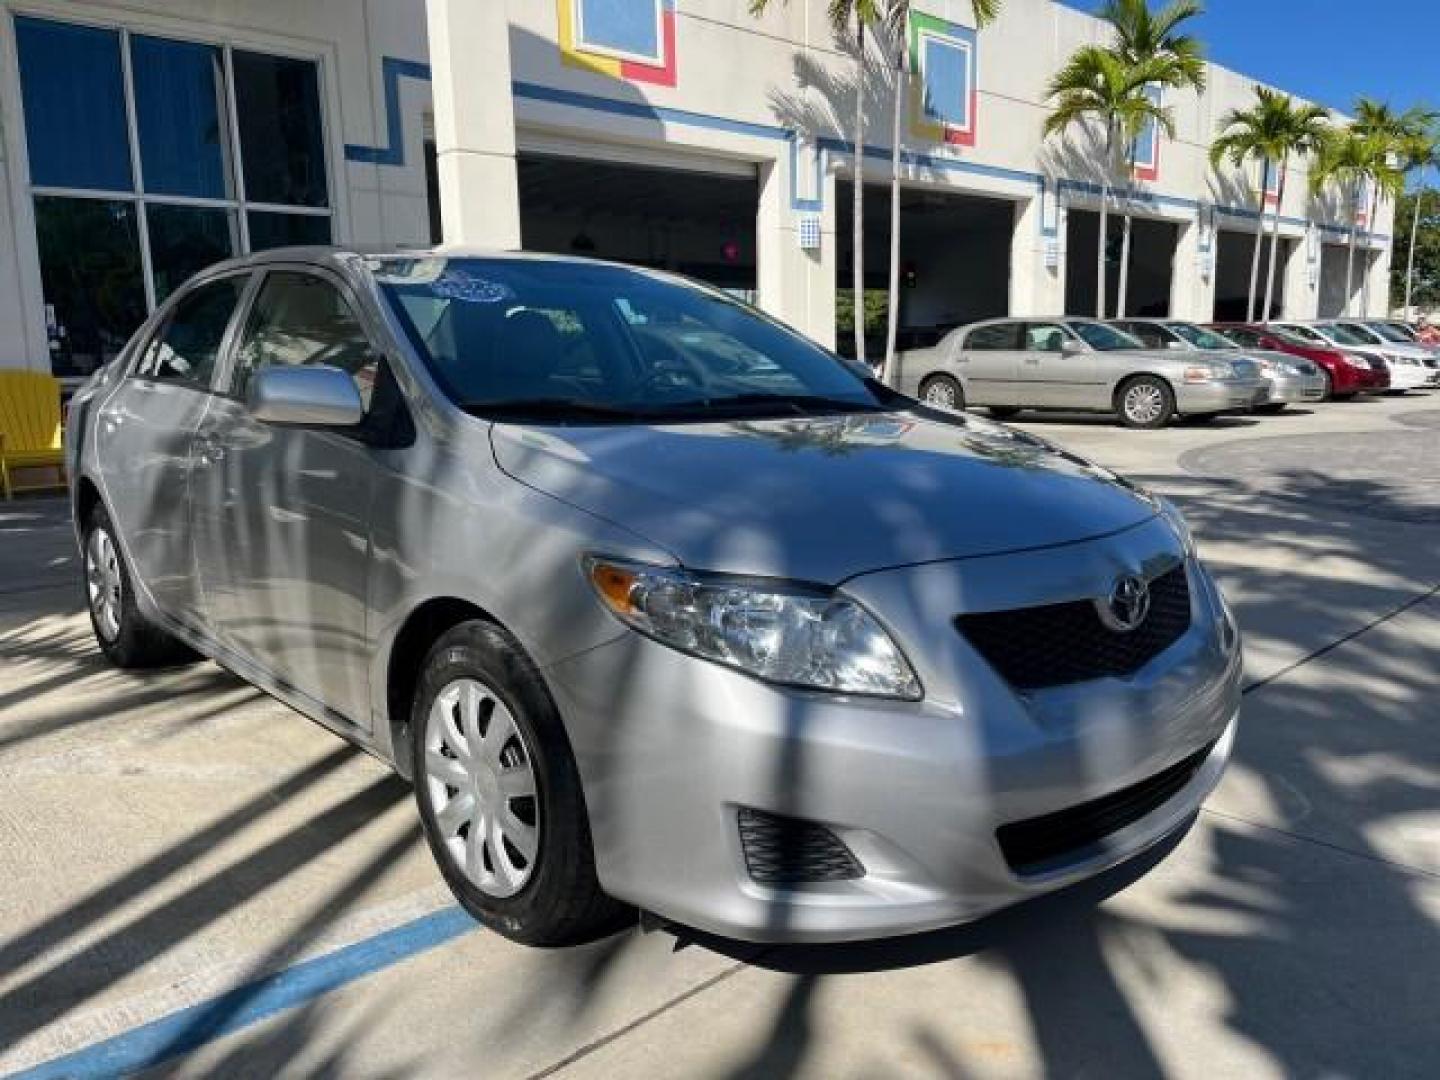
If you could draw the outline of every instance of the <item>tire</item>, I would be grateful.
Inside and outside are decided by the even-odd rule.
[[[965,408],[965,402],[963,390],[959,382],[954,377],[944,374],[933,374],[922,380],[919,389],[920,399],[931,406],[959,411]]]
[[[95,506],[86,520],[82,536],[81,561],[91,625],[101,651],[112,664],[126,670],[178,665],[199,659],[197,654],[144,614],[138,605],[131,571],[117,541],[115,528],[103,506]]]
[[[1287,402],[1272,402],[1256,408],[1255,412],[1267,415],[1276,415],[1283,412],[1287,407]]]
[[[426,658],[413,704],[411,728],[416,798],[427,842],[450,889],[470,915],[514,941],[537,946],[567,945],[591,939],[620,925],[627,909],[601,891],[595,869],[588,818],[578,772],[561,719],[537,669],[513,639],[493,623],[477,620],[460,624],[442,636]],[[471,742],[479,743],[476,768],[466,764]]]
[[[1127,380],[1116,391],[1114,404],[1115,410],[1122,425],[1129,428],[1151,430],[1162,428],[1167,425],[1175,413],[1175,400],[1173,391],[1164,380],[1154,376],[1142,375]]]
[[[1002,421],[1011,419],[1019,414],[1022,410],[1017,407],[999,407],[991,406],[988,410],[990,416],[995,419]]]

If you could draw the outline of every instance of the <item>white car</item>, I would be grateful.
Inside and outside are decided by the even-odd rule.
[[[1325,321],[1306,323],[1285,322],[1272,324],[1308,340],[1379,358],[1384,362],[1390,376],[1390,394],[1399,395],[1411,390],[1432,387],[1432,372],[1423,359],[1424,350],[1389,342],[1358,324],[1347,321]]]

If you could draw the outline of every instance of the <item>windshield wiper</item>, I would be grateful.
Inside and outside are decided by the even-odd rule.
[[[654,415],[644,411],[580,399],[560,398],[535,398],[495,401],[469,401],[462,403],[461,409],[480,418],[503,421],[510,420],[557,421],[572,420],[632,421],[649,419]]]
[[[748,411],[752,409],[783,408],[801,415],[842,412],[853,413],[867,413],[888,411],[886,406],[875,400],[868,401],[803,394],[746,393],[706,399],[692,403],[694,407],[721,411],[738,407]]]

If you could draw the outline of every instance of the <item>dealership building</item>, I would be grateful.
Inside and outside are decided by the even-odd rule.
[[[881,64],[869,80],[863,176],[856,177],[851,139],[856,66],[831,37],[823,0],[777,0],[757,19],[740,0],[0,0],[0,364],[79,378],[113,355],[140,320],[194,270],[227,255],[293,243],[424,245],[436,240],[589,255],[678,270],[744,295],[821,342],[837,344],[837,300],[851,287],[853,184],[864,182],[866,289],[884,289],[888,268],[892,77]],[[915,72],[904,89],[901,319],[910,341],[979,316],[1094,314],[1100,156],[1090,132],[1044,139],[1046,81],[1078,45],[1105,40],[1105,27],[1090,16],[1049,0],[1006,0],[996,23],[974,31],[969,0],[916,0],[905,42]],[[1255,80],[1212,65],[1205,93],[1165,91],[1177,124],[1173,139],[1151,129],[1137,139],[1135,172],[1111,203],[1134,213],[1128,312],[1201,319],[1243,316],[1259,214],[1278,197],[1274,169],[1209,169],[1206,150],[1225,111],[1249,105]],[[1349,209],[1337,195],[1313,198],[1301,163],[1284,183],[1275,309],[1292,319],[1337,313],[1344,307]],[[1391,208],[1383,205],[1374,223],[1361,218],[1353,301],[1379,313],[1387,304]]]

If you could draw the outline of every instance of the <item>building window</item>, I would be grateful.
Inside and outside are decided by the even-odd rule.
[[[16,15],[15,24],[27,145],[52,371],[61,376],[84,376],[114,357],[144,316],[196,271],[231,255],[284,245],[330,243],[333,212],[316,61]]]

